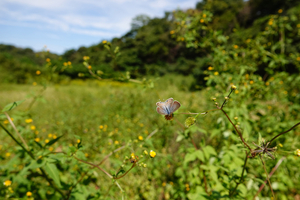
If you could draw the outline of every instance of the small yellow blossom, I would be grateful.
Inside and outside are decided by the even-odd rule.
[[[280,147],[284,147],[283,146],[280,142],[279,145]]]
[[[53,136],[50,132],[48,135],[49,138],[52,138]]]
[[[56,139],[57,137],[54,133],[53,135],[53,139]]]
[[[48,58],[47,57],[46,62],[50,62],[50,58]]]
[[[38,84],[35,82],[33,82],[32,85],[35,86]]]
[[[183,36],[181,39],[181,41],[184,41],[185,40]]]
[[[148,155],[148,154],[147,150],[144,150],[144,154],[147,155]]]
[[[104,128],[102,124],[101,126],[100,124],[99,129],[103,129]]]
[[[40,69],[39,71],[38,69],[36,72],[37,75],[40,75],[41,73]]]
[[[140,140],[143,140],[143,137],[142,136],[138,136],[139,141]]]
[[[131,158],[135,158],[135,154],[133,153],[131,153]]]
[[[66,66],[69,64],[66,62],[64,62],[63,65]]]
[[[250,84],[253,84],[255,82],[252,80],[251,79]]]
[[[297,57],[297,61],[300,61],[300,57]]]
[[[39,133],[39,131],[36,130],[35,133],[37,136]]]
[[[200,23],[204,23],[204,19],[202,19],[201,18]]]
[[[234,48],[237,49],[238,49],[238,45],[234,45]]]
[[[283,84],[283,81],[278,82],[281,84]]]
[[[118,145],[119,143],[119,141],[115,141],[114,144]]]
[[[11,155],[12,154],[8,152],[4,155],[7,157],[10,157]]]
[[[49,143],[49,141],[51,140],[47,139],[46,138],[45,143]]]
[[[209,71],[213,70],[213,67],[209,66],[208,69]]]
[[[143,164],[143,167],[146,168],[147,166],[147,164]]]
[[[53,151],[55,149],[53,147],[49,147],[49,151]]]
[[[69,61],[68,60],[68,65],[72,65],[73,64]]]
[[[235,90],[235,94],[238,94],[240,92],[237,90]]]
[[[81,141],[79,138],[77,141],[78,145]]]
[[[231,87],[232,90],[236,90],[237,87],[236,86],[232,84]]]
[[[9,186],[13,183],[12,182],[11,180],[8,180],[4,181],[3,185],[4,183],[4,186]]]
[[[90,71],[92,69],[91,65],[89,65],[88,68]]]
[[[235,120],[238,120],[238,117],[234,117]]]
[[[169,183],[170,185],[174,185],[174,184],[171,180]]]
[[[214,72],[215,77],[216,76],[219,75],[219,72],[215,71],[217,72]]]
[[[173,31],[172,29],[170,32],[171,35],[175,33],[174,29]]]
[[[206,18],[207,15],[205,14],[201,15],[204,17],[202,18]]]
[[[164,188],[166,186],[166,182],[163,182],[162,185]]]
[[[154,158],[156,156],[156,152],[152,150],[150,152],[150,157]]]
[[[266,82],[265,85],[268,86],[269,84],[269,82]]]
[[[39,142],[40,140],[40,138],[35,138],[35,142]]]
[[[32,192],[28,191],[26,194],[27,197],[31,197],[32,196]]]
[[[31,130],[35,130],[37,128],[33,125],[31,125],[30,128]]]
[[[6,120],[5,119],[4,124],[8,124],[9,122],[10,121]]]
[[[271,20],[267,23],[271,26],[273,23],[273,21]]]
[[[89,156],[88,153],[85,153],[85,157],[88,157]]]
[[[107,40],[103,40],[102,43],[105,44],[107,43]]]
[[[284,10],[280,9],[279,8],[278,13],[282,13],[283,11]]]
[[[189,191],[191,189],[188,187],[187,186],[186,191]]]
[[[300,157],[300,149],[297,149],[295,152],[296,155]]]
[[[251,39],[247,39],[246,42],[246,43],[250,43],[251,41]]]

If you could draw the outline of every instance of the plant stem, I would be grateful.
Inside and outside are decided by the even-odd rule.
[[[275,200],[275,198],[276,200],[275,195],[270,182],[269,175],[266,169],[265,164],[261,155],[260,153],[260,158],[262,162],[264,168],[264,172],[265,171],[268,183],[272,192],[273,198]]]
[[[275,139],[281,135],[286,133],[290,131],[299,125],[300,125],[300,122],[296,124],[288,130],[281,133],[276,136],[269,141],[269,144],[271,144],[271,142],[275,140]]]

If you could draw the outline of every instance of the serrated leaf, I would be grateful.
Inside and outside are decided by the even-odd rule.
[[[52,140],[48,142],[45,146],[49,146],[57,142],[63,135],[58,137],[57,138]]]
[[[45,170],[48,174],[53,180],[56,185],[60,188],[62,187],[60,182],[59,171],[56,166],[55,164],[49,163],[47,162],[45,166]]]
[[[6,112],[11,110],[18,106],[26,100],[19,100],[21,101],[16,101],[12,103],[7,104],[2,110],[2,112]]]

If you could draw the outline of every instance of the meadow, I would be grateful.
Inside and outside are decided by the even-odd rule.
[[[244,171],[245,150],[233,128],[224,115],[217,110],[198,117],[196,123],[189,128],[184,125],[185,119],[191,116],[182,113],[204,112],[215,108],[215,102],[210,99],[215,92],[207,90],[192,92],[187,89],[191,82],[191,77],[169,75],[155,80],[153,89],[134,83],[126,83],[111,81],[74,80],[66,84],[52,84],[44,90],[42,85],[22,85],[4,84],[0,85],[1,107],[13,101],[26,100],[8,113],[31,151],[37,157],[33,160],[1,129],[1,179],[4,184],[1,188],[1,196],[8,198],[41,199],[186,199],[197,199],[201,197],[206,199],[253,198],[266,177],[260,158],[249,159]],[[294,152],[299,145],[299,131],[291,132],[283,136],[282,143],[278,143],[274,160],[265,155],[266,168],[269,172],[278,162],[282,163],[270,180],[274,191],[278,199],[292,199],[297,193],[299,185],[299,171],[297,165],[299,159]],[[156,112],[156,102],[166,100],[171,96],[182,104],[172,121],[168,121]],[[0,118],[3,126],[19,139],[3,113]],[[243,132],[245,139],[259,143],[259,134]],[[46,181],[39,168],[43,167],[58,189]],[[122,178],[114,180],[105,173],[91,164],[101,163],[102,168],[109,174]],[[266,185],[259,195],[272,197],[270,188]],[[226,107],[234,106],[237,94],[233,94]],[[240,120],[240,126],[247,131],[247,121]],[[281,124],[274,121],[267,127],[271,129]],[[157,154],[152,158],[149,154],[152,149]],[[258,118],[252,112],[251,120]],[[219,95],[226,96],[230,89]],[[268,114],[260,110],[261,117]],[[279,111],[287,114],[283,108]],[[244,180],[238,183],[242,176]]]

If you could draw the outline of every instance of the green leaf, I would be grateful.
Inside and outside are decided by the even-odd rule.
[[[49,146],[57,142],[63,135],[58,137],[57,138],[52,140],[45,145],[45,146]]]
[[[16,101],[12,103],[7,104],[2,110],[2,112],[6,112],[11,110],[18,106],[26,100],[19,100],[21,101]]]
[[[56,166],[57,165],[47,162],[45,166],[45,170],[48,174],[53,180],[56,185],[60,188],[62,187],[60,182],[59,171]]]

